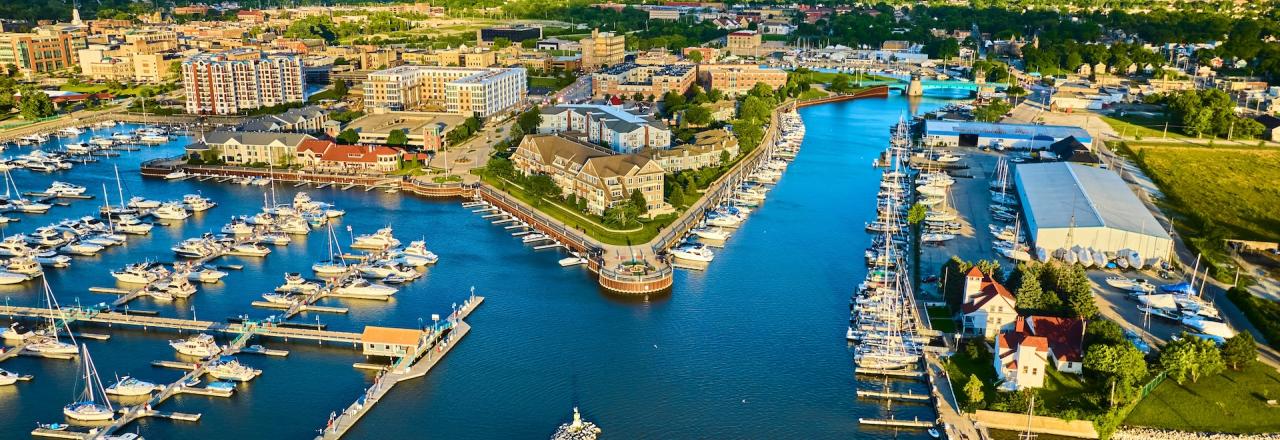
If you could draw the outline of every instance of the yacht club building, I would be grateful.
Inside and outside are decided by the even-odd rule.
[[[1046,149],[1055,143],[1071,137],[1086,145],[1090,145],[1093,139],[1088,132],[1080,127],[1032,124],[1017,124],[938,120],[926,120],[923,140],[925,145],[951,147],[989,147],[999,149],[1009,148],[1016,149]]]

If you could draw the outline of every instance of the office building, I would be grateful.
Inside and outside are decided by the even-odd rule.
[[[603,33],[596,29],[592,31],[591,37],[580,40],[582,51],[582,61],[584,69],[593,70],[613,65],[624,61],[625,55],[625,36],[607,32]]]
[[[370,73],[364,84],[365,106],[380,111],[420,110],[435,111],[445,111],[461,115],[487,117],[517,108],[523,100],[527,92],[526,70],[522,68],[480,68],[446,67],[406,65]]]

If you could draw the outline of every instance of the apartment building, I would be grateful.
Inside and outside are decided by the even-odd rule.
[[[179,48],[177,33],[172,31],[143,31],[145,32],[127,33],[124,35],[125,41],[132,53],[137,54],[150,54],[173,51]]]
[[[661,66],[643,66],[632,63],[621,63],[591,74],[594,97],[598,99],[608,96],[621,96],[630,97],[638,93],[644,97],[653,96],[659,100],[669,91],[684,93],[694,84],[696,77],[694,64],[677,64]]]
[[[186,109],[189,114],[210,114],[227,115],[258,108],[294,102],[303,102],[305,81],[300,57],[292,55],[269,55],[251,49],[236,49],[222,52],[198,54],[189,58],[182,63],[183,82],[186,94]]]
[[[94,80],[127,82],[131,81],[136,82],[153,84],[162,82],[168,74],[169,68],[162,54],[144,54],[108,56],[104,50],[95,48],[78,50],[78,58],[81,69],[81,75]]]
[[[638,114],[615,106],[587,104],[565,104],[546,108],[541,111],[542,120],[538,127],[538,134],[560,134],[565,137],[574,138],[606,147],[617,153],[626,154],[634,154],[646,149],[665,149],[671,147],[672,137],[671,131],[663,124],[646,115]]]
[[[608,32],[601,33],[598,29],[594,29],[590,37],[580,40],[582,51],[583,69],[593,70],[613,65],[624,61],[625,55],[625,37]]]
[[[749,92],[756,84],[763,83],[776,90],[786,85],[788,76],[786,71],[779,69],[762,67],[758,65],[743,64],[737,65],[698,65],[698,78],[705,90],[717,89],[729,96],[735,96]]]
[[[587,211],[601,216],[606,209],[628,200],[633,191],[639,190],[645,199],[647,207],[651,212],[665,210],[669,207],[663,200],[664,171],[656,162],[640,155],[628,154],[616,154],[600,147],[554,135],[539,134],[525,136],[512,156],[513,163],[518,171],[527,174],[547,174],[554,180],[566,196],[572,194],[578,199],[586,201]]]
[[[77,63],[76,56],[77,45],[72,34],[54,29],[45,29],[41,28],[29,33],[0,33],[0,66],[14,64],[26,75],[56,71],[71,67]]]
[[[527,93],[526,72],[524,68],[479,68],[426,66],[406,65],[370,73],[363,86],[366,107],[380,111],[425,110],[445,111],[456,114],[486,117],[518,107]]]
[[[741,56],[758,56],[762,43],[762,36],[758,31],[750,30],[741,30],[730,33],[726,37],[725,51],[732,55]]]
[[[707,167],[720,166],[724,157],[731,160],[738,155],[740,151],[739,144],[735,136],[726,129],[716,129],[698,133],[693,143],[668,149],[659,149],[647,150],[641,154],[655,161],[665,172],[675,172],[685,170],[694,170]]]

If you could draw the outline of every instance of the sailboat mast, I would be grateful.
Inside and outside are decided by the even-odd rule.
[[[113,167],[114,169],[119,195],[119,202],[121,203],[120,207],[122,211],[125,207],[125,200],[123,196],[123,188],[120,176],[118,170],[118,165]]]

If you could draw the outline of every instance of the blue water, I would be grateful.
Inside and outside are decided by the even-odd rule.
[[[888,126],[902,114],[938,107],[944,101],[889,98],[824,105],[801,110],[808,133],[801,153],[761,210],[754,213],[705,272],[678,271],[670,296],[624,299],[603,292],[583,268],[559,268],[557,251],[535,251],[453,201],[436,201],[376,192],[307,189],[314,199],[332,202],[349,213],[335,226],[344,242],[348,225],[358,234],[391,224],[402,241],[424,237],[441,259],[423,278],[403,288],[391,302],[332,301],[352,309],[349,315],[318,315],[331,329],[357,331],[365,325],[411,327],[465,299],[470,286],[489,299],[470,318],[474,330],[425,378],[399,385],[351,433],[349,438],[547,438],[576,405],[611,438],[920,438],[922,433],[860,430],[857,417],[888,417],[881,403],[858,400],[853,393],[862,382],[852,374],[852,356],[845,339],[849,297],[863,275],[862,251],[869,241],[860,224],[871,217],[878,173],[869,165],[888,140]],[[349,405],[373,377],[350,366],[364,358],[353,348],[268,340],[263,344],[292,351],[286,359],[242,354],[241,360],[265,372],[228,399],[180,395],[158,409],[204,414],[198,423],[145,420],[129,427],[150,438],[310,438],[332,412]],[[117,198],[112,165],[119,165],[126,194],[165,200],[200,191],[221,206],[91,258],[77,257],[71,268],[52,270],[47,277],[62,304],[107,302],[115,296],[87,292],[89,286],[115,286],[107,271],[145,258],[172,262],[172,243],[220,227],[233,215],[252,213],[262,205],[264,187],[139,178],[140,161],[177,154],[186,139],[52,174],[13,171],[23,191],[40,190],[56,179],[89,186],[98,199],[77,202],[2,228],[6,236],[63,219],[96,214],[105,182],[113,201]],[[263,318],[273,312],[248,305],[281,282],[283,272],[305,271],[326,249],[325,233],[318,231],[261,259],[225,259],[246,265],[216,285],[202,285],[190,300],[165,303],[138,301],[130,307],[159,311],[164,316],[218,320],[242,314]],[[0,438],[23,438],[36,423],[62,422],[61,407],[76,395],[75,362],[18,357],[0,367],[35,376],[35,380],[0,389]],[[82,331],[113,334],[110,341],[86,341],[103,376],[131,374],[156,382],[174,380],[181,372],[151,367],[151,360],[176,358],[165,340],[183,336],[169,331],[88,328]],[[0,289],[9,304],[38,305],[42,298],[35,284]],[[895,405],[891,413],[898,418],[933,417],[927,406]],[[291,200],[296,188],[276,187],[280,202]],[[296,321],[315,322],[317,315],[301,315]],[[898,389],[920,385],[892,383]]]

